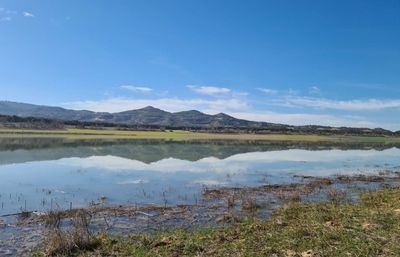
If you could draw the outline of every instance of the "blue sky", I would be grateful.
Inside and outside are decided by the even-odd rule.
[[[400,1],[338,0],[271,1],[263,0],[179,0],[108,1],[72,0],[65,1],[37,0],[0,0],[0,99],[6,100],[62,106],[67,108],[114,112],[151,105],[170,111],[197,109],[211,114],[224,112],[240,118],[294,124],[316,124],[342,126],[382,127],[400,131]]]

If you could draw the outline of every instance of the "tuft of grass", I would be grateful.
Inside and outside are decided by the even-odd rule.
[[[72,229],[68,230],[62,228],[61,224],[63,219],[62,212],[52,211],[47,214],[45,218],[45,223],[49,230],[46,240],[45,248],[43,252],[37,253],[33,256],[75,256],[80,252],[94,250],[98,245],[98,239],[93,237],[89,229],[91,217],[89,213],[83,210],[78,210],[74,215],[71,221],[72,223]]]
[[[260,206],[257,202],[255,197],[242,197],[241,204],[241,206],[242,210],[246,211],[255,212]]]
[[[327,192],[327,197],[330,202],[338,204],[339,203],[343,203],[348,199],[346,191],[337,189],[338,188],[333,188]]]
[[[386,189],[368,192],[361,195],[361,200],[359,204],[352,204],[341,201],[340,193],[332,192],[333,200],[325,203],[305,203],[293,202],[286,206],[279,209],[266,221],[252,219],[235,224],[229,227],[217,228],[191,232],[180,230],[152,235],[132,235],[125,237],[112,237],[102,234],[91,238],[92,242],[96,242],[96,248],[77,251],[69,256],[330,256],[400,256],[400,192],[400,188]]]
[[[62,212],[58,211],[52,211],[54,210],[50,211],[45,215],[43,217],[44,222],[47,228],[54,229],[59,229],[61,225],[61,223],[63,216]]]

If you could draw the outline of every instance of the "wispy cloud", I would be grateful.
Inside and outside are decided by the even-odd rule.
[[[16,15],[16,12],[12,10],[9,10],[5,8],[1,7],[0,10],[0,22],[6,22],[11,21],[13,16]]]
[[[4,8],[5,7],[0,7],[0,22],[3,21],[7,21],[7,22],[11,21],[15,18],[22,17],[30,18],[34,18],[35,16],[33,13],[25,11],[21,12]]]
[[[266,88],[258,88],[256,89],[267,94],[273,94],[274,98],[268,100],[271,105],[293,108],[305,108],[334,110],[349,111],[377,111],[389,109],[400,109],[400,99],[361,99],[339,100],[330,99],[316,96],[317,95],[321,96],[322,94],[321,90],[318,86],[313,86],[308,89],[308,95],[306,96],[297,91],[290,90],[288,91],[279,91]]]
[[[153,91],[153,89],[148,87],[140,86],[127,85],[123,85],[119,87],[122,89],[128,90],[130,91],[137,92],[148,93]]]
[[[332,100],[323,98],[301,97],[295,97],[289,96],[277,101],[284,105],[294,107],[306,107],[318,109],[331,109],[349,111],[375,111],[387,109],[400,109],[400,99],[382,100],[375,99],[359,100],[350,100],[346,101],[338,100]]]
[[[394,123],[388,123],[376,122],[366,117],[361,116],[322,114],[314,114],[305,112],[291,113],[286,113],[267,111],[254,110],[250,104],[244,100],[235,98],[223,99],[216,99],[210,100],[198,98],[192,99],[169,98],[147,99],[112,98],[96,101],[81,101],[65,103],[61,106],[77,110],[90,110],[100,112],[117,112],[142,108],[149,105],[168,111],[173,112],[183,111],[195,109],[206,113],[213,114],[224,112],[234,117],[249,120],[295,125],[320,125],[333,126],[364,127],[372,128],[381,127],[394,130],[399,129],[399,125]]]
[[[4,22],[10,21],[13,19],[9,16],[4,16],[6,17],[0,17],[0,21],[6,21]]]
[[[319,94],[321,93],[321,89],[320,88],[316,86],[313,86],[309,88],[309,94]]]
[[[198,98],[194,99],[167,98],[149,99],[139,99],[117,98],[111,98],[109,99],[94,101],[82,101],[66,103],[63,104],[64,107],[79,110],[85,109],[100,112],[106,111],[109,112],[117,112],[141,108],[151,105],[161,109],[173,112],[190,110],[194,109],[214,114],[220,112],[246,110],[250,108],[247,102],[236,98],[224,99],[218,99],[210,100]]]
[[[231,89],[223,87],[205,86],[188,85],[187,87],[191,89],[193,91],[199,94],[210,95],[216,95],[227,94],[231,92]]]
[[[256,89],[264,93],[269,94],[277,94],[278,92],[278,91],[273,89],[267,88],[258,88]]]
[[[29,12],[24,11],[23,14],[24,17],[33,18],[35,17],[35,15]]]
[[[9,15],[14,15],[18,13],[17,11],[12,10],[1,7],[0,9],[0,13],[1,13]]]
[[[234,117],[249,120],[295,125],[315,125],[359,127],[375,128],[378,127],[394,130],[400,129],[399,125],[394,121],[383,121],[378,117],[369,114],[370,111],[378,111],[390,109],[400,109],[400,99],[368,99],[336,100],[319,97],[303,96],[298,92],[290,91],[282,91],[266,88],[257,88],[259,91],[269,95],[268,101],[264,102],[258,102],[235,92],[227,88],[191,85],[187,87],[199,94],[215,96],[224,96],[212,98],[205,97],[191,98],[174,98],[153,94],[151,99],[137,98],[126,98],[110,97],[106,99],[97,101],[83,101],[64,103],[63,107],[79,110],[83,109],[101,112],[105,111],[110,112],[117,112],[141,108],[150,105],[167,111],[174,112],[190,110],[195,109],[210,114],[215,114],[221,112],[226,113]],[[152,88],[125,85],[120,88],[133,91],[146,92],[151,92]],[[314,92],[319,94],[320,90],[318,87],[310,87],[308,93]],[[291,109],[290,111],[277,108],[272,107],[283,106]],[[335,112],[331,110],[341,111],[343,112]]]
[[[395,129],[396,126],[393,124],[379,124],[372,122],[367,119],[363,117],[351,116],[340,116],[325,114],[294,113],[285,113],[271,112],[268,111],[264,112],[233,112],[227,113],[235,117],[248,120],[260,121],[276,123],[282,124],[299,125],[315,125],[332,126],[339,127],[343,126],[354,127],[364,127],[373,128],[381,126],[391,129]]]

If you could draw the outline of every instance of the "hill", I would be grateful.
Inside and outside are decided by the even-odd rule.
[[[395,136],[400,134],[400,132],[394,132],[379,128],[373,129],[365,128],[334,127],[313,125],[307,126],[293,126],[289,125],[250,121],[236,118],[223,113],[212,115],[207,114],[194,110],[178,112],[172,113],[149,106],[144,108],[115,113],[100,112],[96,112],[84,110],[71,110],[58,107],[46,106],[6,101],[0,101],[0,115],[4,115],[0,119],[0,125],[7,123],[9,127],[40,128],[46,127],[46,124],[51,124],[50,128],[63,125],[81,127],[118,127],[128,129],[157,129],[164,128],[214,132],[219,133],[236,133],[240,132],[253,133],[279,133],[294,134],[298,133],[305,134],[342,135],[388,136]]]
[[[119,124],[136,125],[172,126],[181,127],[260,127],[268,125],[268,123],[264,123],[248,121],[235,118],[223,113],[212,115],[205,114],[195,110],[173,113],[161,110],[150,106],[140,109],[115,113],[97,112],[82,110],[71,110],[58,107],[45,106],[5,101],[0,101],[0,115],[54,119],[59,120],[71,120],[91,122],[102,122]]]

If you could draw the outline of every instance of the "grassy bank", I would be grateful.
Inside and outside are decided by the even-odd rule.
[[[361,195],[361,202],[357,204],[342,203],[335,201],[328,203],[293,203],[276,211],[268,221],[250,220],[234,224],[230,227],[191,232],[180,231],[166,232],[154,235],[133,235],[125,237],[110,237],[104,234],[100,234],[92,238],[86,246],[87,250],[75,249],[68,256],[232,256],[300,256],[304,257],[317,256],[400,256],[400,247],[398,243],[400,239],[400,188],[394,189],[384,189],[367,193]]]
[[[297,135],[275,134],[224,134],[202,133],[183,131],[132,131],[110,130],[77,129],[55,130],[38,130],[0,129],[0,138],[30,137],[35,138],[55,138],[78,139],[154,139],[177,140],[255,140],[278,141],[293,141],[316,142],[354,142],[377,143],[400,143],[400,137],[377,137],[355,136],[332,136],[310,135]]]

